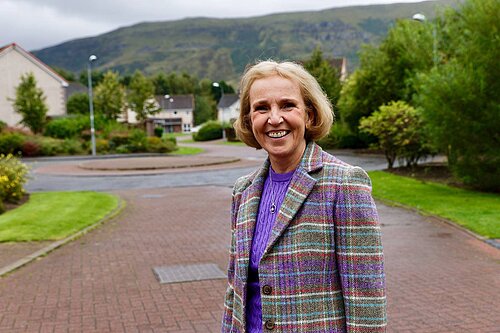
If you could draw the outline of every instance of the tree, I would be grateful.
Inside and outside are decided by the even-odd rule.
[[[406,165],[411,167],[416,165],[421,158],[431,153],[430,143],[426,137],[422,120],[416,110],[403,101],[399,101],[390,103],[382,106],[368,117],[362,118],[360,122],[360,130],[373,135],[379,140],[371,146],[374,148],[383,150],[388,164],[390,170],[398,157],[406,161]]]
[[[118,73],[109,71],[104,74],[103,79],[95,89],[95,104],[96,112],[104,115],[108,119],[116,119],[123,112],[125,105],[125,91],[123,87],[119,82]]]
[[[32,132],[37,133],[42,133],[46,123],[46,115],[48,111],[48,108],[45,103],[46,98],[43,93],[42,89],[38,88],[37,85],[36,80],[33,73],[29,73],[21,76],[21,82],[16,88],[16,97],[13,101],[13,106],[16,112],[18,112],[22,117],[21,123],[31,129]]]
[[[195,125],[199,125],[208,121],[215,119],[215,113],[214,111],[215,107],[215,103],[210,97],[206,96],[196,95],[195,98],[194,121]]]
[[[329,98],[334,108],[336,108],[340,95],[341,85],[340,80],[340,76],[336,69],[325,59],[323,58],[323,54],[320,48],[318,46],[313,52],[310,59],[304,63],[304,67],[316,78],[318,82]]]
[[[67,112],[69,114],[88,114],[89,112],[89,101],[88,94],[86,93],[75,93],[69,97],[66,104]]]
[[[456,9],[451,8],[444,14],[440,23],[444,26],[438,37],[443,40],[444,50],[441,50],[443,61],[430,72],[419,75],[415,100],[420,109],[435,143],[448,157],[448,164],[453,173],[466,184],[482,189],[500,191],[500,93],[500,65],[498,59],[500,59],[500,2],[496,0],[467,0]]]
[[[418,73],[425,72],[431,69],[433,64],[432,57],[432,30],[429,25],[407,19],[398,21],[378,47],[372,46],[364,46],[360,54],[360,66],[343,86],[339,103],[341,117],[355,133],[358,129],[359,120],[377,110],[380,106],[396,100],[401,100],[411,104],[415,90],[415,79]]]
[[[141,72],[137,70],[133,75],[130,82],[128,96],[128,101],[130,108],[136,113],[138,121],[144,122],[149,115],[159,112],[160,110],[155,102],[154,95],[155,90],[152,82],[147,78]]]

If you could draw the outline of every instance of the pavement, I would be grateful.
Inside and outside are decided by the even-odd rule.
[[[201,171],[192,166],[174,172],[165,167],[160,174],[139,176],[145,179],[196,174],[208,175],[205,183],[135,188],[106,189],[118,195],[127,203],[121,214],[74,240],[0,278],[0,332],[219,332],[223,296],[226,285],[225,278],[213,278],[209,267],[224,272],[227,265],[229,238],[229,216],[231,189],[227,181],[214,182],[211,178],[215,172],[235,176],[260,164],[264,156],[261,152],[238,147],[223,148],[211,146],[200,158],[215,157],[234,157],[239,160],[220,165],[200,166]],[[432,217],[426,217],[405,209],[387,206],[377,201],[381,223],[386,264],[389,326],[387,332],[500,332],[500,319],[497,312],[500,307],[500,250],[459,229]],[[67,175],[61,166],[83,162],[63,161],[58,163],[41,162],[32,175],[36,178],[55,168],[50,177],[83,181],[95,178],[104,183],[110,178],[129,179],[135,175]],[[0,268],[50,244],[29,243],[25,244],[0,244]],[[161,283],[155,271],[158,267],[167,270],[185,282]],[[118,159],[108,159],[111,166]],[[120,174],[128,170],[113,170]],[[84,174],[89,170],[80,168]],[[39,182],[40,187],[48,186]]]

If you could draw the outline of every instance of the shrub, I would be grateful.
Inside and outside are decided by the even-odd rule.
[[[222,125],[218,122],[214,121],[210,121],[208,122],[207,122],[201,127],[197,133],[193,133],[193,139],[196,141],[206,141],[218,139],[222,138]]]
[[[22,163],[15,157],[11,154],[6,155],[2,154],[0,157],[0,202],[12,202],[14,203],[19,201],[25,193],[23,186],[27,180],[28,167]]]
[[[99,153],[105,153],[109,152],[110,148],[109,141],[105,139],[101,139],[100,138],[96,139],[96,152]]]
[[[66,139],[62,142],[61,149],[63,154],[67,154],[71,155],[82,154],[84,151],[81,144],[78,140],[74,139]]]
[[[40,151],[42,156],[54,156],[63,153],[62,140],[46,137],[39,137]]]
[[[66,106],[67,106],[67,110],[68,114],[82,114],[87,115],[89,111],[89,101],[88,94],[86,93],[77,93],[72,95],[68,98]]]
[[[147,137],[144,131],[140,130],[133,130],[130,136],[129,150],[132,152],[146,152],[147,150],[147,143],[148,145]]]
[[[8,132],[0,134],[0,154],[17,154],[22,152],[23,142],[24,144],[25,137],[19,133],[15,132]]]
[[[174,135],[168,134],[167,135],[164,131],[162,138],[164,140],[172,142],[175,145],[173,146],[177,145],[177,139]]]
[[[44,134],[51,137],[56,138],[63,139],[70,138],[74,138],[80,135],[86,128],[90,127],[88,118],[83,116],[76,116],[74,117],[67,117],[63,118],[55,119],[49,122],[46,127]]]
[[[338,122],[333,125],[330,130],[329,134],[325,137],[318,141],[318,144],[325,149],[331,149],[336,148],[340,149],[351,148],[364,148],[367,146],[366,143],[370,139],[364,137],[362,133],[358,134],[352,132],[347,124]]]
[[[372,144],[372,148],[380,149],[384,151],[388,164],[388,168],[392,168],[395,160],[399,157],[406,161],[407,166],[415,166],[421,158],[430,154],[431,150],[429,142],[423,129],[423,122],[415,109],[402,101],[388,103],[390,104],[382,106],[368,117],[362,118],[360,122],[360,130],[373,135],[378,139],[378,143]]]
[[[108,138],[109,140],[109,144],[112,149],[115,149],[121,146],[127,145],[129,144],[131,139],[130,137],[130,133],[127,131],[114,131],[109,134]]]
[[[161,153],[166,153],[171,152],[175,150],[175,144],[174,144],[170,141],[163,140],[157,137],[148,137],[147,140],[147,150],[148,152]]]
[[[39,156],[41,152],[41,148],[39,143],[35,140],[29,138],[23,143],[22,148],[22,156],[25,157],[30,157]]]
[[[7,124],[4,122],[0,120],[0,134],[6,127],[7,129]]]
[[[164,130],[162,127],[155,127],[154,130],[154,135],[159,138],[161,138],[163,134]]]

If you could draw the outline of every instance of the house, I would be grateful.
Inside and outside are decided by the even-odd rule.
[[[190,132],[192,127],[194,126],[194,110],[195,104],[193,95],[166,95],[164,96],[155,96],[155,100],[161,111],[148,117],[147,124],[147,130],[150,135],[153,132],[155,127],[162,127],[166,133],[177,132]]]
[[[66,114],[66,89],[69,83],[47,65],[15,43],[13,43],[0,48],[0,120],[11,126],[18,126],[22,116],[14,110],[11,99],[15,99],[16,93],[16,88],[20,83],[22,75],[33,73],[37,83],[37,87],[42,89],[46,98],[45,102],[48,108],[48,116],[60,116]]]
[[[240,111],[239,96],[236,94],[224,94],[221,98],[217,106],[217,119],[221,122],[231,122],[238,118]]]

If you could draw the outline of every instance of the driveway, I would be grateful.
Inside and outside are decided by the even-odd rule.
[[[95,177],[43,176],[36,174],[30,185],[38,184],[40,189],[51,188],[50,181],[56,181],[54,188],[74,189],[90,182],[89,188],[112,191],[128,202],[122,214],[97,229],[0,279],[0,332],[219,332],[223,298],[226,282],[216,273],[226,271],[229,237],[229,214],[232,180],[253,167],[198,172],[193,170],[144,176]],[[431,217],[425,217],[405,209],[390,207],[378,202],[386,262],[389,332],[499,332],[500,284],[500,251],[460,230]],[[234,156],[262,161],[263,156],[254,156],[255,151],[242,147],[216,148],[205,153],[221,156],[231,149],[239,150]],[[155,269],[166,272],[178,282],[161,283]],[[345,155],[347,161],[368,158]]]

